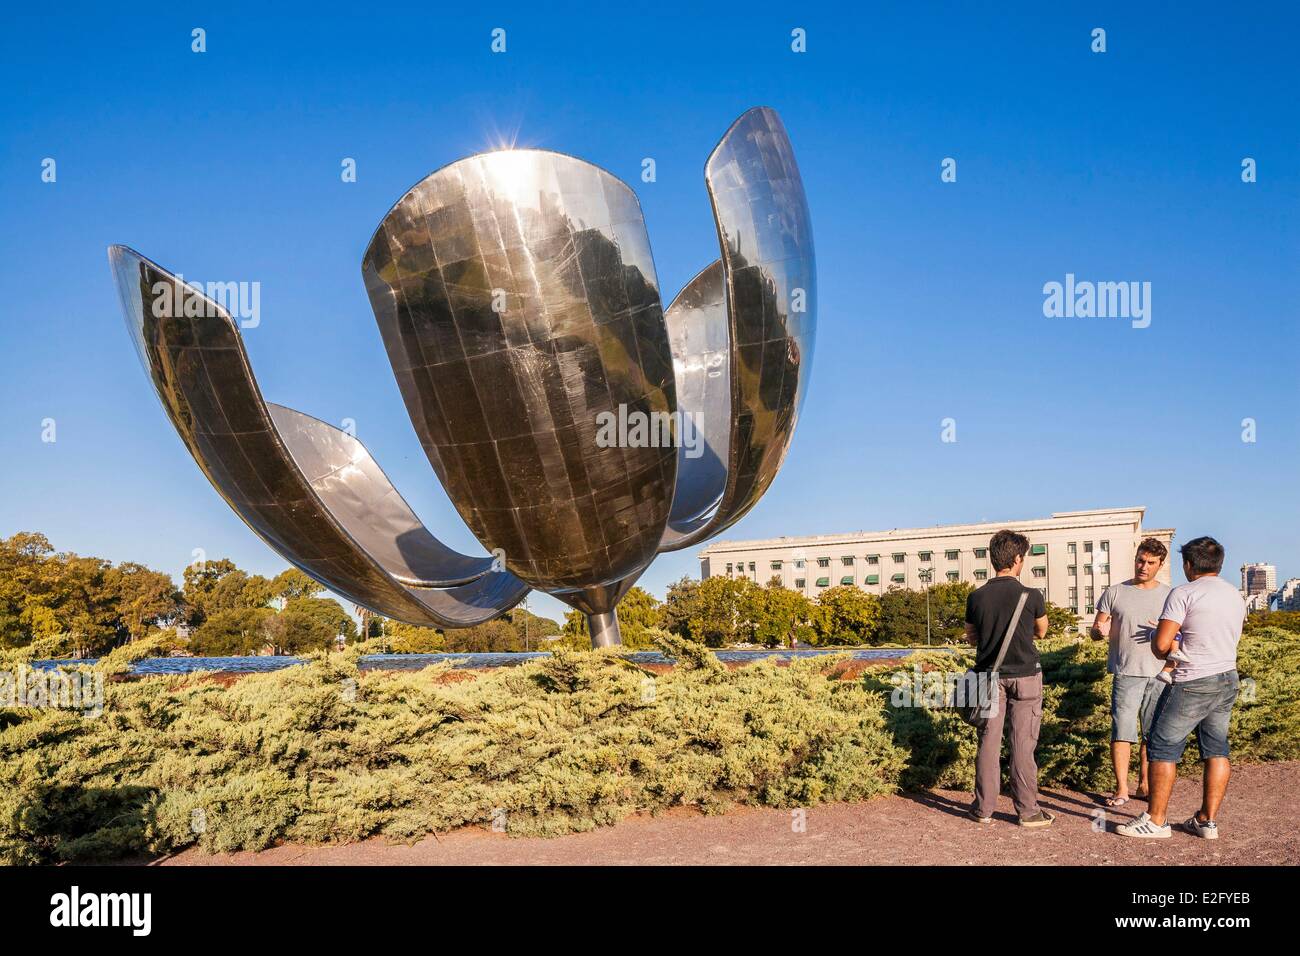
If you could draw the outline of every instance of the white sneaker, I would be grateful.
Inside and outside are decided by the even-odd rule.
[[[1203,824],[1198,820],[1196,814],[1183,824],[1182,828],[1187,832],[1204,839],[1217,839],[1219,835],[1215,821],[1209,821]]]
[[[1172,837],[1172,827],[1167,823],[1162,826],[1157,825],[1152,822],[1148,812],[1145,812],[1135,820],[1130,823],[1117,826],[1115,831],[1122,836],[1152,839],[1160,839]]]

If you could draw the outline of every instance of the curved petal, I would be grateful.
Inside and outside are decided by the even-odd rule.
[[[660,549],[673,551],[675,542],[705,526],[716,513],[726,487],[731,415],[729,325],[726,312],[725,273],[720,259],[696,275],[676,297],[665,314],[672,352],[682,439],[678,448],[678,478],[669,520]]]
[[[421,525],[362,446],[348,435],[277,405],[269,411],[257,387],[235,323],[221,306],[129,248],[115,245],[108,250],[127,323],[146,370],[170,419],[203,472],[235,512],[286,560],[345,598],[386,616],[416,624],[445,627],[466,626],[492,619],[522,599],[528,587],[506,572],[490,572],[491,559],[473,559],[446,548]],[[444,590],[428,586],[464,582]]]
[[[438,170],[411,189],[381,222],[362,261],[366,286],[403,398],[429,460],[464,520],[487,549],[504,551],[507,567],[528,583],[562,597],[612,584],[637,573],[653,559],[667,520],[676,477],[676,453],[671,443],[611,442],[601,426],[636,419],[667,422],[675,404],[671,355],[644,221],[633,190],[600,168],[566,155],[540,150],[506,150],[469,157]]]
[[[713,517],[663,545],[665,550],[676,550],[717,534],[743,517],[767,490],[785,458],[808,382],[815,335],[816,296],[815,255],[807,202],[791,144],[778,115],[767,107],[748,110],[731,126],[707,161],[705,176],[721,245],[730,336],[731,426],[725,489]]]

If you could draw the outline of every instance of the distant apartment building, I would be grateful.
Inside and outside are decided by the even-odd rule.
[[[1241,592],[1251,610],[1267,610],[1274,594],[1277,590],[1277,573],[1274,565],[1263,563],[1252,563],[1241,566]]]
[[[1277,593],[1277,610],[1300,611],[1300,578],[1289,578],[1280,588]]]
[[[1054,513],[1048,518],[760,540],[714,542],[699,553],[702,579],[717,576],[744,577],[764,586],[774,577],[784,586],[814,597],[832,585],[852,585],[878,595],[896,587],[922,591],[926,584],[963,581],[977,586],[995,574],[987,551],[990,537],[1004,527],[1026,534],[1031,543],[1020,581],[1041,591],[1048,601],[1074,611],[1081,621],[1090,620],[1103,588],[1131,577],[1136,546],[1144,537],[1155,537],[1172,550],[1173,529],[1143,529],[1144,507]],[[1170,584],[1170,564],[1167,560],[1158,577]]]

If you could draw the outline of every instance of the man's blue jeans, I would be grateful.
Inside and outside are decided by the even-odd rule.
[[[1176,683],[1167,689],[1157,705],[1151,735],[1148,741],[1148,756],[1151,761],[1177,762],[1181,759],[1189,734],[1195,729],[1201,760],[1229,756],[1228,730],[1232,708],[1238,694],[1239,684],[1236,669],[1183,683]]]

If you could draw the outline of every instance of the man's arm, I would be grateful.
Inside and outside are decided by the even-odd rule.
[[[1108,638],[1111,630],[1111,614],[1100,611],[1096,613],[1094,621],[1089,631],[1091,637],[1095,640],[1103,640]]]
[[[974,627],[971,623],[967,622],[964,626],[964,636],[966,641],[973,646],[978,645],[978,635]]]
[[[1174,639],[1180,630],[1188,611],[1188,602],[1184,587],[1177,587],[1172,590],[1166,599],[1157,628],[1151,639],[1151,649],[1156,658],[1165,659],[1174,647]]]
[[[1174,647],[1174,639],[1180,629],[1181,622],[1167,619],[1161,619],[1151,643],[1153,654],[1160,659],[1165,659]]]
[[[1034,640],[1042,640],[1047,634],[1049,622],[1049,618],[1045,615],[1035,619],[1034,626]]]

